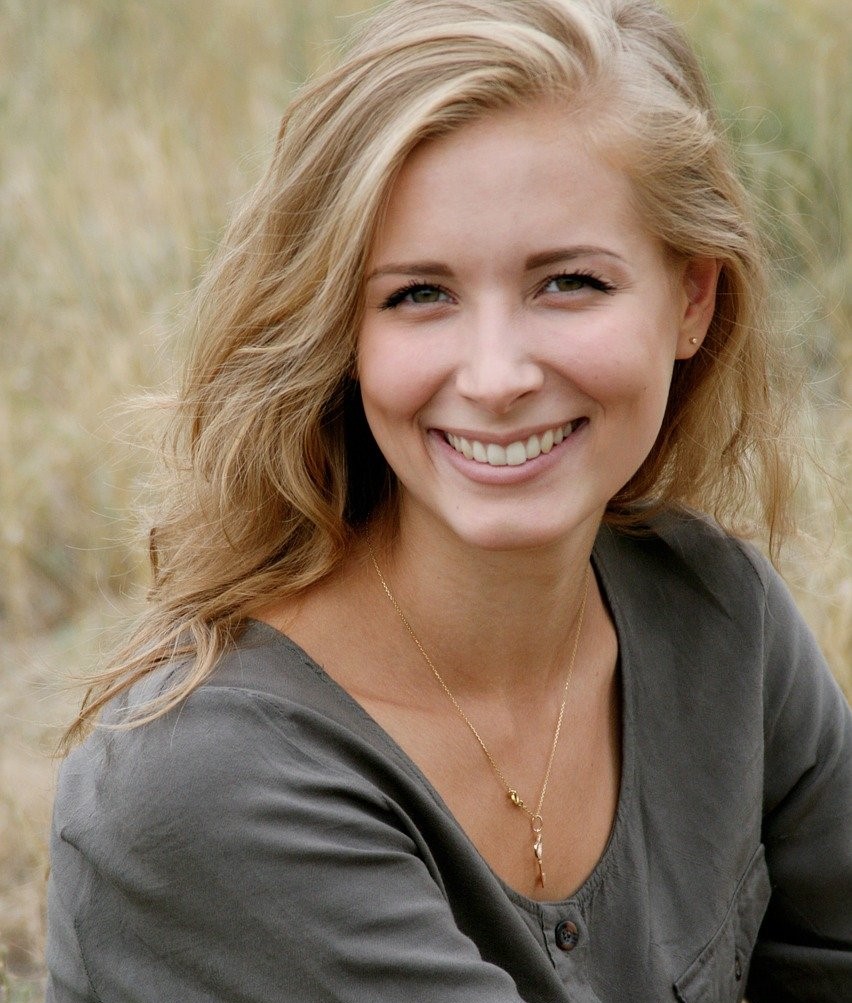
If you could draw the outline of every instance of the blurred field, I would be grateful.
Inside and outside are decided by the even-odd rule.
[[[279,116],[293,85],[329,56],[328,41],[346,31],[355,2],[242,0],[7,0],[0,11],[0,327],[0,670],[0,1001],[38,999],[43,935],[44,842],[53,774],[49,753],[76,699],[63,689],[69,673],[85,671],[96,662],[104,632],[131,604],[145,576],[133,521],[148,458],[115,406],[130,393],[168,380],[172,350],[169,333],[230,208],[264,165]],[[671,4],[698,40],[734,134],[744,144],[744,168],[767,211],[789,296],[791,359],[802,353],[812,378],[815,401],[803,427],[836,480],[833,500],[814,478],[802,487],[813,533],[792,546],[786,571],[837,672],[850,693],[852,574],[849,561],[850,516],[844,481],[850,454],[852,367],[852,245],[849,240],[852,200],[852,41],[844,0],[679,0]]]

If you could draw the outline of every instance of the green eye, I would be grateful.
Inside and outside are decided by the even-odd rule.
[[[412,305],[430,305],[444,302],[449,299],[447,292],[440,287],[426,283],[414,282],[396,291],[388,297],[382,305],[381,309],[392,309],[406,303]]]
[[[590,290],[594,290],[605,293],[611,293],[615,291],[615,287],[610,283],[592,274],[580,272],[555,275],[549,278],[543,287],[543,291],[547,293],[555,293],[572,294]]]
[[[551,280],[551,284],[555,286],[558,292],[572,292],[577,291],[584,287],[585,283],[579,276],[563,275],[555,278]]]
[[[426,304],[438,302],[442,295],[441,291],[435,287],[431,286],[421,286],[410,291],[409,295],[412,302],[420,304]]]

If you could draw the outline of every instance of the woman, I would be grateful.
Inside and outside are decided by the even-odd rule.
[[[49,914],[49,1001],[546,1000],[848,1000],[852,984],[849,711],[778,577],[757,552],[728,533],[753,509],[776,545],[786,524],[790,478],[781,396],[768,381],[770,344],[760,248],[704,82],[680,31],[648,0],[397,0],[382,9],[338,68],[301,91],[284,118],[271,169],[235,221],[198,297],[195,345],[176,413],[176,458],[166,511],[152,534],[153,592],[144,623],[110,670],[97,679],[70,737],[97,725],[64,763],[56,802]]]

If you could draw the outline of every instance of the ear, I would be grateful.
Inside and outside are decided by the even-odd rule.
[[[715,311],[717,283],[721,269],[721,262],[714,258],[690,258],[682,267],[679,282],[679,290],[682,306],[681,322],[678,335],[676,359],[689,359],[698,351],[705,337]]]

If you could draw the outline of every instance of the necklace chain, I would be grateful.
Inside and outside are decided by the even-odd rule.
[[[421,655],[456,710],[478,743],[494,772],[505,788],[510,802],[528,815],[534,837],[533,850],[536,860],[538,882],[544,887],[544,874],[542,858],[542,837],[543,821],[541,813],[550,778],[563,723],[569,689],[583,624],[589,585],[589,570],[587,565],[584,575],[583,588],[576,616],[576,625],[570,659],[562,692],[562,698],[539,797],[535,809],[530,808],[507,779],[476,728],[441,675],[420,641],[387,583],[376,558],[371,542],[368,542],[369,555],[383,590]]]

